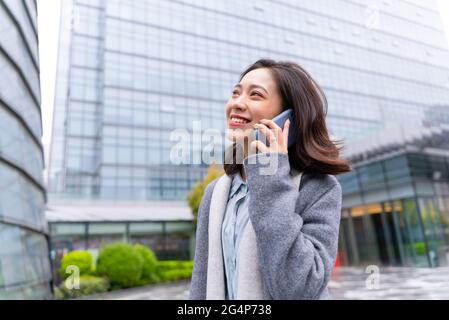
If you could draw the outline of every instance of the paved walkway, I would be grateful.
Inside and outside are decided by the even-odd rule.
[[[368,270],[360,268],[339,268],[333,275],[328,287],[334,299],[449,299],[449,268],[380,268],[378,276]],[[188,299],[190,281],[180,281],[178,282],[155,285],[136,288],[107,293],[89,297],[88,299],[136,300],[149,300]]]
[[[334,299],[449,299],[449,268],[405,268],[390,267],[379,269],[379,277],[373,276],[373,271],[359,268],[339,268],[333,275],[328,287]]]
[[[87,297],[84,299],[93,300],[184,300],[188,299],[190,284],[190,280],[183,280],[169,283],[145,286],[134,288],[110,292]]]

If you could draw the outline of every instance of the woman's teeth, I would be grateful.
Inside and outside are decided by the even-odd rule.
[[[239,118],[231,118],[231,120],[232,122],[243,123],[243,124],[248,122],[247,120]]]

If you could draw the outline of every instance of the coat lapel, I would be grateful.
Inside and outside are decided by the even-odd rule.
[[[263,283],[262,275],[257,258],[257,248],[256,235],[250,219],[243,232],[239,250],[239,267],[237,285],[237,300],[260,300],[269,299],[269,297],[264,296]],[[291,174],[292,179],[298,190],[300,184],[302,173],[292,169]]]
[[[226,208],[230,186],[233,179],[225,174],[217,181],[212,194],[209,216],[208,245],[208,257],[207,280],[206,300],[225,300],[225,279],[222,244],[221,239],[221,230],[224,214]]]
[[[229,191],[233,179],[225,174],[217,181],[212,194],[209,216],[208,245],[208,258],[207,277],[206,300],[225,300],[225,276],[221,235],[221,229],[228,198]],[[257,252],[256,235],[250,220],[244,230],[239,250],[239,274],[237,282],[237,299],[265,299],[263,291],[263,281],[257,259]],[[302,172],[291,170],[291,176],[298,190],[301,180]]]

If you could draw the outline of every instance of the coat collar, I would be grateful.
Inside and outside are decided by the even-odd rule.
[[[222,250],[221,229],[228,198],[232,184],[232,178],[225,174],[219,178],[214,188],[211,199],[209,218],[208,243],[208,263],[207,272],[206,299],[211,300],[225,300],[225,277],[223,255]],[[263,299],[262,284],[261,274],[257,263],[256,250],[256,239],[254,230],[250,220],[244,231],[244,236],[242,239],[243,246],[241,246],[239,254],[243,257],[239,271],[238,288],[238,299]],[[303,173],[292,169],[290,175],[299,190],[300,179]]]

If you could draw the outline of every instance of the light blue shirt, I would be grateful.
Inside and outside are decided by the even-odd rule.
[[[239,258],[238,260],[239,246],[243,231],[249,220],[248,205],[248,197],[249,199],[247,184],[239,174],[234,174],[231,186],[222,226],[222,239],[223,257],[225,269],[226,283],[226,300],[234,300],[237,295],[237,285]]]

